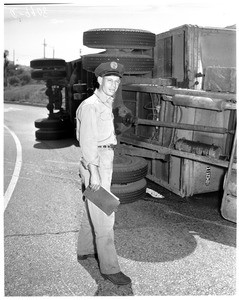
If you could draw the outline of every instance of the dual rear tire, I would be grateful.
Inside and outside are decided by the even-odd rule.
[[[42,118],[44,119],[37,119],[35,122],[35,127],[39,129],[35,131],[35,136],[37,140],[55,140],[64,139],[70,137],[71,132],[69,124],[69,122],[64,120],[56,119]]]
[[[155,45],[155,34],[145,30],[109,28],[103,28],[101,29],[95,29],[84,32],[83,37],[83,43],[86,47],[104,49],[107,51],[95,54],[86,55],[82,57],[82,64],[84,69],[90,72],[94,72],[95,68],[100,64],[109,61],[115,61],[124,65],[125,69],[125,74],[144,74],[153,70],[154,62],[152,55],[146,55],[147,51],[152,49]]]
[[[37,59],[30,61],[30,66],[33,70],[31,71],[31,75],[32,79],[37,80],[42,80],[46,81],[49,80],[53,80],[55,85],[65,85],[64,81],[66,77],[67,74],[66,69],[66,64],[65,60],[61,59],[51,59],[45,58],[43,59]]]
[[[152,49],[155,45],[155,34],[145,30],[128,29],[120,28],[104,28],[102,29],[95,29],[84,32],[83,37],[83,44],[88,47],[102,49],[102,48],[109,49]]]
[[[145,177],[147,173],[148,166],[146,160],[142,158],[138,157],[134,157],[126,155],[117,155],[116,153],[113,166],[113,172],[111,189],[112,193],[116,195],[120,200],[121,204],[134,202],[138,200],[144,196],[146,192],[146,188],[147,184]]]
[[[115,61],[120,64],[124,65],[125,72],[123,73],[128,74],[144,74],[149,72],[153,69],[154,63],[154,62],[153,58],[148,55],[139,54],[135,53],[126,53],[122,51],[117,51],[113,52],[109,51],[105,51],[105,52],[97,54],[92,54],[86,55],[82,57],[83,68],[90,72],[94,72],[95,69],[99,64],[104,63],[110,61]]]

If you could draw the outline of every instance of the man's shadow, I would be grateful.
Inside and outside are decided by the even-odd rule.
[[[131,284],[119,286],[112,283],[108,280],[106,280],[101,276],[97,259],[93,258],[89,258],[79,262],[91,276],[95,281],[98,286],[97,290],[94,295],[95,296],[133,296],[133,293]]]

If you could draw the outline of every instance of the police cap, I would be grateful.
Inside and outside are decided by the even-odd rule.
[[[117,76],[122,77],[124,72],[124,67],[123,65],[118,63],[114,61],[109,62],[102,63],[95,69],[95,73],[96,77],[101,76],[101,77],[106,76],[113,75]]]

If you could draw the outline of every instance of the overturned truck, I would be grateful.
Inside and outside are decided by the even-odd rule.
[[[35,136],[39,139],[64,138],[75,130],[75,111],[82,101],[94,92],[96,81],[93,71],[102,62],[115,60],[125,66],[125,74],[123,78],[114,103],[114,121],[118,142],[114,167],[112,190],[121,197],[122,202],[131,202],[145,192],[147,178],[182,197],[222,190],[224,190],[221,211],[226,219],[236,222],[236,30],[232,28],[213,28],[184,25],[156,35],[146,30],[122,29],[95,29],[84,32],[83,39],[84,45],[91,48],[105,49],[105,51],[95,54],[85,55],[78,59],[67,63],[49,59],[44,68],[43,60],[35,60],[30,63],[33,68],[32,77],[46,81],[49,98],[49,116],[44,120],[36,120],[35,124],[38,129]],[[64,102],[56,96],[64,88],[65,97]],[[51,127],[54,122],[54,131],[45,128]],[[35,70],[40,65],[42,70]],[[53,111],[58,108],[58,112]]]

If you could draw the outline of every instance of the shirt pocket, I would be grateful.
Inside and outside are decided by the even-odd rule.
[[[111,111],[106,110],[100,113],[100,120],[103,121],[111,121],[113,119],[113,115]]]

